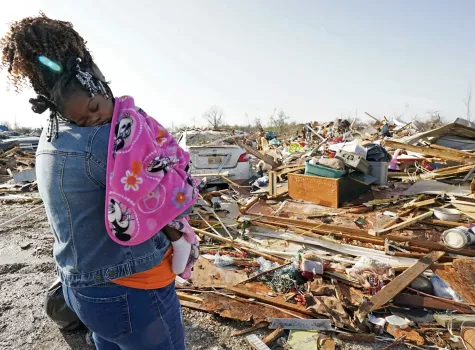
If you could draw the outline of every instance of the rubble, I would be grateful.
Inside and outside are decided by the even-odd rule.
[[[0,184],[6,183],[13,184],[23,184],[27,182],[33,182],[36,180],[35,165],[35,152],[38,141],[37,139],[35,145],[18,140],[23,140],[27,138],[9,138],[4,140],[0,139]],[[0,186],[0,192],[4,189],[9,187]],[[0,132],[0,136],[1,136],[7,132]]]
[[[208,267],[201,273],[217,279],[221,292],[211,287],[201,277],[191,281],[192,287],[179,297],[187,306],[186,298],[203,296],[212,293],[241,303],[234,305],[228,303],[225,310],[216,304],[214,310],[205,300],[195,303],[203,310],[239,320],[247,319],[261,330],[264,320],[271,331],[264,339],[247,336],[252,347],[263,348],[284,337],[288,348],[300,349],[310,345],[333,349],[341,341],[357,340],[380,343],[382,348],[406,345],[410,347],[436,346],[455,349],[460,346],[461,331],[447,326],[448,322],[439,317],[441,312],[449,313],[455,317],[473,314],[475,286],[472,263],[475,251],[471,246],[475,237],[471,224],[475,213],[475,199],[469,185],[472,179],[475,157],[470,151],[438,145],[435,133],[417,135],[420,125],[376,121],[372,126],[380,136],[352,129],[352,125],[343,121],[321,125],[317,123],[306,125],[301,137],[289,139],[266,138],[263,131],[253,143],[237,138],[231,139],[255,158],[254,164],[259,177],[247,192],[230,185],[227,191],[202,193],[214,203],[238,203],[241,211],[231,215],[223,209],[214,210],[219,220],[212,215],[198,217],[192,222],[202,237],[202,249],[213,252],[214,256],[206,256],[208,264],[219,263],[222,274]],[[434,276],[445,284],[445,289],[457,296],[456,300],[437,296]],[[280,311],[286,316],[262,318],[261,309]],[[475,138],[475,130],[465,124],[463,137]],[[238,272],[244,272],[250,278],[231,283]],[[199,203],[194,213],[202,211],[204,203]],[[449,234],[454,229],[462,238]],[[425,317],[414,316],[419,309]],[[411,143],[405,141],[406,135],[411,135]],[[237,310],[241,308],[246,314],[244,318]],[[219,259],[227,256],[225,266]],[[464,331],[466,339],[470,337],[470,331]]]
[[[472,148],[448,147],[454,133],[463,130],[456,140],[458,147],[466,140],[475,141],[475,127],[460,120],[435,130],[424,132],[418,123],[382,120],[370,115],[375,122],[362,128],[344,120],[327,123],[308,123],[297,137],[284,138],[263,129],[257,134],[234,133],[228,137],[218,134],[212,141],[241,147],[250,155],[256,176],[250,187],[227,181],[228,187],[205,186],[191,216],[191,223],[201,240],[201,255],[189,281],[177,280],[178,296],[183,307],[246,323],[248,328],[234,332],[233,337],[243,337],[254,348],[273,348],[284,345],[289,349],[334,349],[347,341],[368,342],[380,349],[401,346],[416,348],[431,346],[449,349],[461,348],[461,344],[473,342],[475,331],[470,325],[475,316],[474,232],[472,224],[475,217],[475,198],[473,180],[475,157]],[[0,168],[8,182],[0,186],[0,197],[34,189],[34,182],[15,184],[18,179],[34,169],[34,159],[31,152],[13,146],[0,152]]]

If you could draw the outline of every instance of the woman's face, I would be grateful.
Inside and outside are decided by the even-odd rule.
[[[110,122],[112,119],[114,107],[112,98],[105,99],[103,95],[97,94],[91,98],[85,91],[78,89],[66,100],[64,101],[63,116],[80,126],[88,127],[93,126],[102,125]]]

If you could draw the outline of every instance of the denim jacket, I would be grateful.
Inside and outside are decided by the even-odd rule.
[[[46,141],[46,130],[44,130],[39,143],[37,153],[36,168],[39,191],[45,205],[47,216],[55,239],[53,253],[56,263],[58,273],[63,283],[73,288],[86,287],[102,283],[148,270],[160,264],[170,244],[162,230],[149,240],[139,245],[129,247],[119,245],[109,238],[105,225],[105,185],[108,142],[110,125],[91,127],[79,127],[73,124],[60,123],[59,137],[51,142]]]

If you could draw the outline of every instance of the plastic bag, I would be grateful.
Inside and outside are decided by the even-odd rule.
[[[366,160],[367,160],[371,162],[390,162],[392,158],[392,157],[382,146],[375,144],[370,144],[363,146],[367,149]]]
[[[366,288],[371,288],[372,286],[369,279],[387,280],[391,280],[395,275],[391,265],[366,256],[361,256],[354,265],[353,267],[346,270],[347,274],[351,277],[358,280]]]
[[[45,310],[47,315],[58,325],[60,330],[67,331],[72,331],[84,327],[84,325],[77,316],[74,311],[69,308],[64,298],[62,288],[62,283],[58,278],[49,288],[46,295],[45,302]]]
[[[430,279],[431,282],[433,286],[434,295],[441,298],[458,301],[463,301],[455,292],[455,291],[448,286],[445,282],[436,275],[433,275]]]
[[[269,141],[275,138],[277,137],[275,136],[277,136],[275,132],[271,131],[268,131],[266,134],[265,138]]]

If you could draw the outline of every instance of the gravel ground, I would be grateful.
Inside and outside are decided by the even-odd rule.
[[[55,278],[54,267],[52,260],[52,245],[53,241],[43,208],[27,215],[20,220],[2,227],[2,223],[18,215],[23,214],[35,207],[30,203],[17,204],[15,200],[3,200],[0,196],[0,268],[0,349],[10,349],[35,350],[42,349],[55,350],[72,349],[83,350],[94,349],[85,342],[86,331],[62,333],[43,311],[44,293]],[[246,350],[251,349],[244,337],[232,337],[232,331],[247,328],[251,325],[223,319],[217,316],[190,310],[184,308],[184,320],[186,331],[186,341],[188,350],[223,349],[233,349]],[[349,344],[341,344],[341,349],[381,349],[385,345]],[[261,337],[270,331],[268,330],[260,330],[254,333]],[[276,344],[272,349],[279,349]]]

